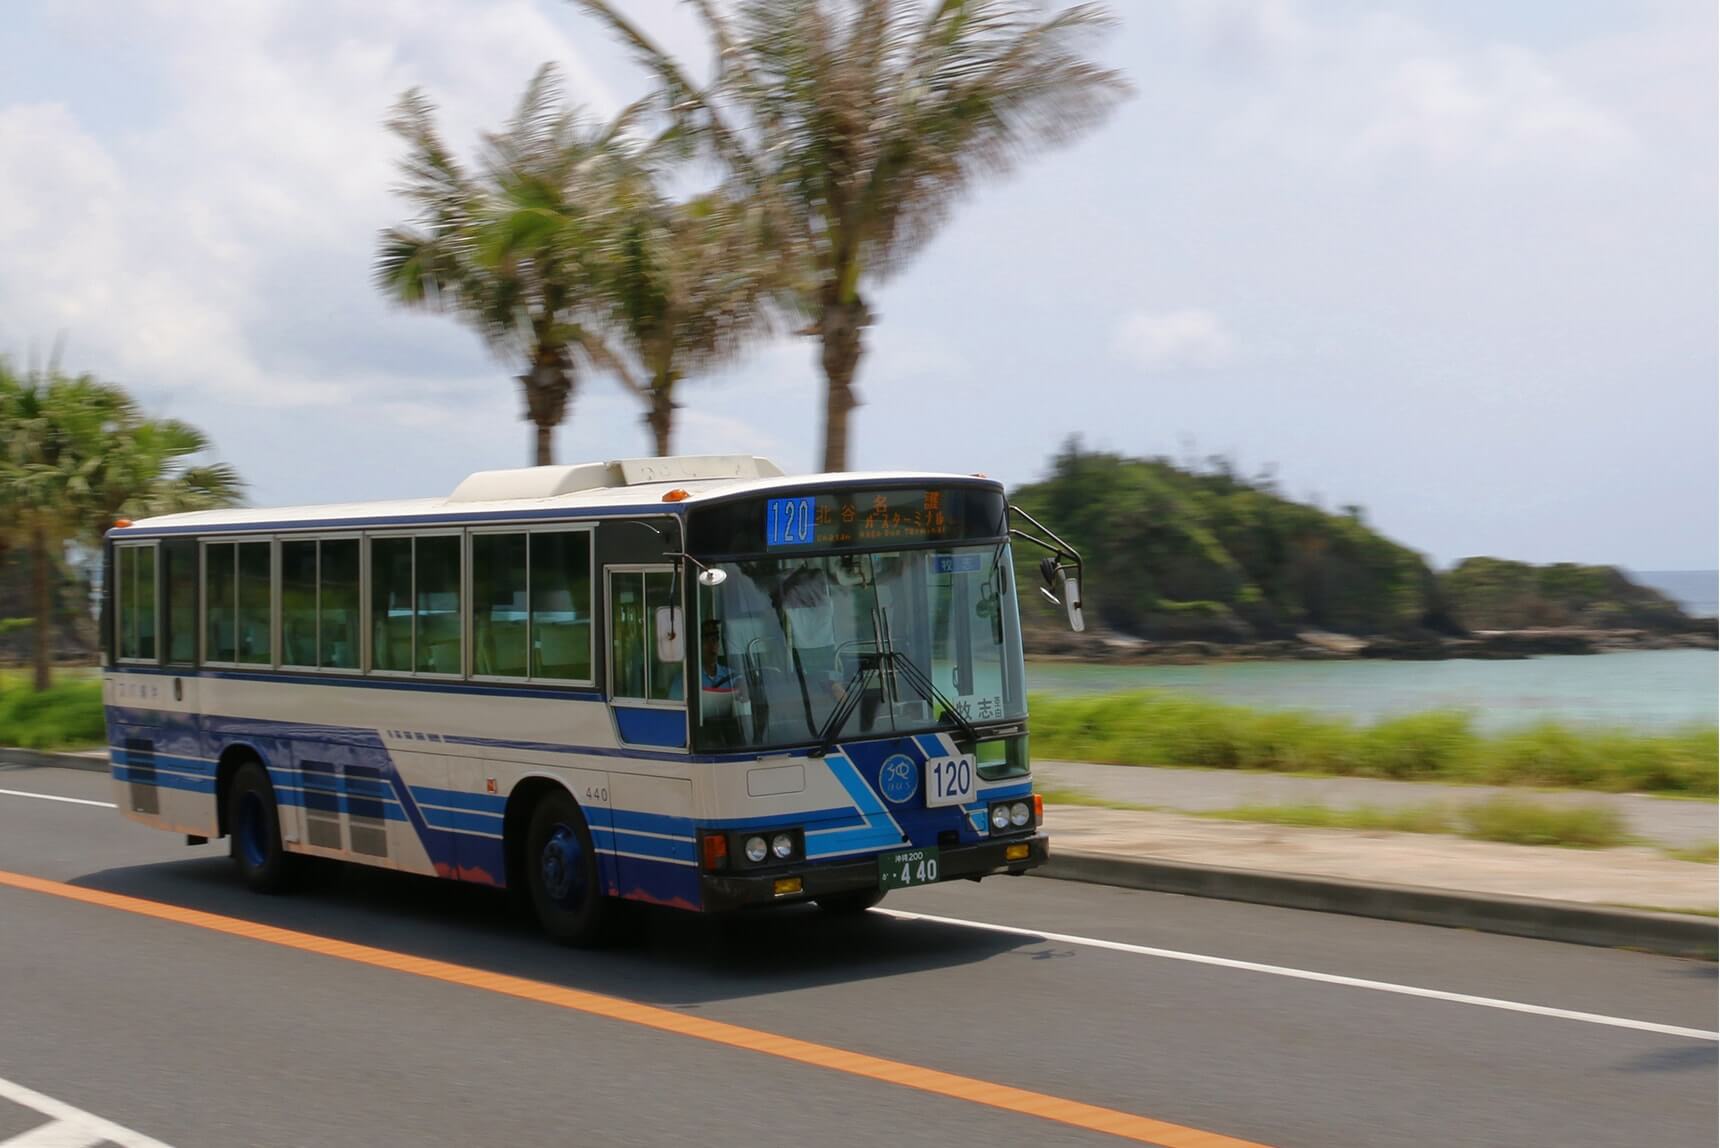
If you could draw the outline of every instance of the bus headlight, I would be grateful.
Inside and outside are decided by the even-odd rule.
[[[993,828],[1000,831],[1009,828],[1011,817],[1008,805],[999,804],[992,807],[990,815],[990,820]]]
[[[777,859],[788,860],[795,853],[795,845],[793,837],[786,833],[777,833],[771,841],[771,851]]]
[[[1028,825],[1031,820],[1031,810],[1026,802],[1017,802],[1009,807],[1009,820],[1011,825],[1018,828]]]
[[[761,836],[752,836],[746,839],[744,846],[745,855],[749,861],[756,864],[764,861],[767,855],[767,844],[765,838]]]

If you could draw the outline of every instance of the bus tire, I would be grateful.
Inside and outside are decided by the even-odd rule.
[[[235,774],[229,790],[227,820],[230,838],[230,854],[243,882],[255,892],[274,893],[287,890],[296,874],[295,858],[287,852],[282,841],[278,809],[267,772],[261,763],[253,760],[243,763]]]
[[[535,915],[544,933],[560,943],[581,947],[597,946],[610,938],[615,906],[604,892],[590,832],[577,802],[564,790],[558,788],[544,794],[533,809],[526,840],[525,877]]]
[[[885,893],[880,889],[863,889],[827,895],[816,898],[815,903],[820,910],[826,913],[843,916],[857,915],[866,911],[880,903]]]

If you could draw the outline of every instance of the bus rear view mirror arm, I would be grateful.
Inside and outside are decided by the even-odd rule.
[[[1039,569],[1047,585],[1041,588],[1041,594],[1052,604],[1065,610],[1071,630],[1081,633],[1085,628],[1081,592],[1083,565],[1081,557],[1075,549],[1026,511],[1012,504],[1009,511],[1025,520],[1040,533],[1036,534],[1014,527],[1009,528],[1009,535],[1031,543],[1050,552],[1040,560]]]

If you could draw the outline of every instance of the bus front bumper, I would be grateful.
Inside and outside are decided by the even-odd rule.
[[[740,873],[706,873],[701,876],[702,908],[707,911],[721,911],[769,903],[814,900],[818,897],[879,888],[880,876],[877,854],[854,860]],[[1042,833],[1027,837],[1013,837],[970,845],[939,848],[939,883],[957,878],[974,879],[997,874],[1018,875],[1045,863],[1048,858],[1048,838]],[[801,880],[801,888],[795,893],[778,894],[777,881],[797,877]],[[1027,857],[1013,861],[1006,858],[1005,849],[1024,844],[1029,847]]]

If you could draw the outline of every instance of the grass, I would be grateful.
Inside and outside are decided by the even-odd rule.
[[[1496,734],[1479,733],[1469,715],[1460,711],[1430,711],[1362,725],[1341,718],[1298,711],[1259,710],[1165,691],[1141,691],[1102,695],[1032,697],[1032,751],[1039,758],[1119,764],[1146,764],[1482,784],[1573,788],[1609,792],[1649,792],[1714,798],[1720,779],[1720,739],[1711,725],[1658,734],[1584,728],[1545,722]]]
[[[1512,797],[1500,797],[1456,807],[1434,804],[1383,808],[1364,806],[1336,809],[1320,805],[1253,805],[1196,814],[1203,817],[1296,826],[1457,835],[1476,840],[1526,845],[1546,845],[1581,848],[1609,848],[1633,843],[1621,815],[1609,808],[1548,806]]]
[[[1710,842],[1704,845],[1686,848],[1666,848],[1662,850],[1671,859],[1701,863],[1714,864],[1720,861],[1720,842]]]
[[[27,675],[11,673],[0,676],[0,745],[35,749],[80,748],[105,743],[105,731],[101,680],[86,673],[68,673],[60,676],[47,691],[38,693],[31,688]]]
[[[1710,908],[1678,907],[1649,905],[1628,903],[1607,903],[1614,907],[1658,913],[1692,915],[1713,918],[1720,917],[1720,909]]]

